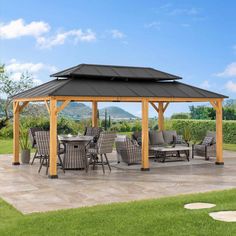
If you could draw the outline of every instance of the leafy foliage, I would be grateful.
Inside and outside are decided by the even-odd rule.
[[[171,117],[171,119],[189,119],[190,117],[189,113],[185,113],[181,112],[182,113],[174,113]]]
[[[216,125],[215,121],[211,120],[194,120],[188,119],[184,120],[182,119],[176,120],[178,119],[174,120],[171,120],[171,129],[175,130],[180,134],[184,134],[184,128],[185,130],[187,126],[190,131],[191,129],[191,134],[192,140],[198,140],[196,141],[202,140],[205,135],[207,131],[215,131]],[[236,143],[236,121],[223,121],[223,139],[225,143]]]

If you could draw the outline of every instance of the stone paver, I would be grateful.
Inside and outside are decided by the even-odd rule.
[[[108,156],[113,165],[111,174],[107,168],[104,176],[100,165],[97,170],[91,170],[87,173],[84,171],[68,171],[64,174],[61,170],[58,171],[59,179],[49,179],[45,174],[45,169],[44,167],[39,175],[37,171],[39,166],[38,160],[33,166],[29,165],[11,166],[11,155],[0,155],[0,181],[1,185],[0,192],[0,196],[19,210],[24,213],[41,212],[62,209],[73,208],[118,202],[122,202],[145,199],[157,198],[182,194],[194,193],[235,188],[236,186],[236,152],[224,152],[225,162],[225,166],[219,166],[215,165],[213,160],[207,162],[200,158],[191,159],[190,163],[186,162],[166,163],[155,163],[151,161],[151,170],[148,172],[140,172],[140,166],[132,166],[129,168],[118,168],[115,161],[115,155]]]
[[[186,204],[185,203],[184,208],[192,210],[203,209],[212,208],[216,206],[215,204],[207,203],[197,202],[199,203],[192,203]]]
[[[214,219],[219,221],[230,222],[236,222],[236,211],[222,211],[218,212],[213,212],[208,214]]]

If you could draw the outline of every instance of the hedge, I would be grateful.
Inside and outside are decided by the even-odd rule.
[[[192,138],[192,140],[198,140],[196,141],[202,140],[202,139],[205,135],[207,131],[215,131],[216,127],[216,124],[214,120],[199,120],[185,119],[187,120],[179,119],[172,119],[174,120],[170,120],[172,129],[176,130],[178,133],[183,134],[184,127],[188,127],[190,130]],[[233,144],[234,142],[236,145],[236,121],[223,121],[223,137],[224,143],[229,143]]]

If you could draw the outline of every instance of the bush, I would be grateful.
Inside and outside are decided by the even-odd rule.
[[[205,135],[207,131],[215,131],[216,127],[216,124],[214,120],[195,120],[189,119],[185,120],[179,119],[175,119],[171,121],[171,123],[172,129],[177,131],[179,134],[183,134],[185,126],[186,127],[188,127],[191,131],[192,140],[202,140]],[[223,137],[224,143],[236,143],[236,121],[223,121]]]
[[[85,128],[89,122],[84,121],[79,123],[75,121],[65,118],[64,119],[63,117],[58,119],[58,134],[78,134],[78,131],[83,132],[84,132]],[[44,129],[45,130],[49,130],[50,126],[49,119],[45,117],[22,117],[20,122],[26,129],[32,127],[39,127]],[[5,127],[0,130],[0,137],[5,138],[13,138],[13,125],[10,121]]]
[[[190,117],[189,113],[174,113],[171,117],[171,119],[189,119]]]

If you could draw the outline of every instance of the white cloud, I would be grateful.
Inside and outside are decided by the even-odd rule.
[[[51,28],[49,24],[43,21],[33,21],[28,24],[25,23],[23,19],[19,19],[10,21],[9,23],[0,23],[0,39],[12,39],[19,38],[25,36],[30,36],[36,39],[37,45],[41,48],[50,48],[57,45],[61,45],[65,43],[69,38],[73,43],[84,42],[90,42],[96,40],[96,34],[90,29],[85,30],[79,29],[74,29],[60,33],[55,34],[55,35],[51,33]],[[116,37],[119,37],[118,32]]]
[[[58,70],[57,69],[55,66],[49,65],[39,62],[40,63],[24,62],[20,62],[15,59],[11,59],[6,65],[5,68],[7,73],[8,72],[9,73],[12,79],[17,81],[20,80],[22,73],[27,72],[32,75],[34,83],[37,84],[41,84],[42,82],[41,80],[37,78],[40,73],[45,72],[49,74],[54,73]]]
[[[161,26],[160,22],[154,21],[153,22],[146,24],[145,23],[145,28],[152,28],[160,30],[160,24]]]
[[[4,24],[0,24],[0,38],[5,39],[9,39],[18,38],[24,36],[30,36],[37,37],[43,34],[48,32],[50,29],[50,25],[42,21],[32,21],[31,23],[27,24],[26,25],[23,19],[18,19],[16,20],[11,21],[8,23]]]
[[[117,39],[121,39],[126,37],[126,35],[122,32],[116,29],[111,30],[110,32],[112,36],[112,38]]]
[[[204,88],[205,89],[209,89],[211,86],[208,80],[204,80],[200,85],[200,87]]]
[[[226,86],[225,86],[227,89],[228,90],[231,92],[236,92],[236,82],[230,81],[229,80],[226,84]]]
[[[182,25],[181,23],[181,26],[186,28],[191,26],[191,25],[187,23],[183,23]]]
[[[200,11],[199,10],[199,9],[193,7],[191,8],[178,8],[174,9],[168,13],[170,14],[168,15],[185,15],[194,16],[198,15]]]
[[[226,67],[224,71],[216,74],[216,76],[221,77],[236,77],[236,62],[234,62],[230,64],[226,66]]]
[[[74,43],[81,42],[88,42],[95,41],[96,39],[96,35],[92,30],[88,29],[85,31],[80,30],[82,29],[78,29],[76,30],[72,30],[61,33],[59,33],[53,36],[49,37],[41,36],[37,38],[37,44],[42,48],[50,48],[57,45],[61,45],[64,44],[67,39],[69,39],[73,40]]]

